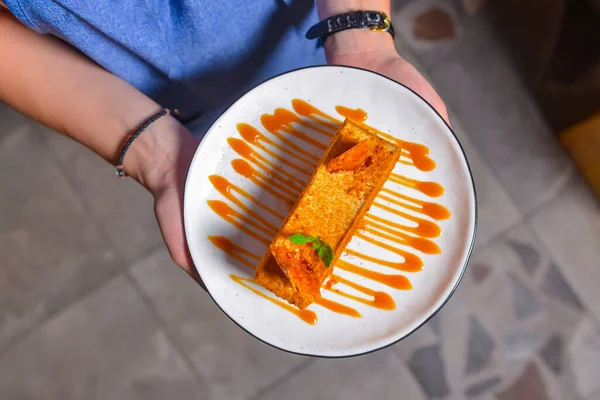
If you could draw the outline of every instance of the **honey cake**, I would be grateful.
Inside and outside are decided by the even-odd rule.
[[[333,266],[360,225],[364,216],[400,157],[401,149],[352,121],[346,120],[333,138],[315,169],[313,175],[266,252],[255,272],[255,280],[271,292],[302,309],[306,307],[319,298],[321,285],[332,274]],[[331,249],[330,266],[326,266],[314,244],[325,242]],[[293,243],[289,237],[293,235],[302,235],[317,241],[300,244]]]

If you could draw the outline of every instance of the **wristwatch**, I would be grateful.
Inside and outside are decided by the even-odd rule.
[[[389,18],[384,12],[376,11],[353,11],[328,18],[312,26],[306,33],[306,38],[311,39],[320,39],[323,43],[328,36],[338,32],[350,29],[369,29],[373,31],[388,32],[394,37],[395,35],[394,29]]]

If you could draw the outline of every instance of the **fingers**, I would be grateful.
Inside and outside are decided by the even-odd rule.
[[[178,190],[173,186],[169,186],[159,193],[155,195],[155,214],[164,240],[166,244],[172,259],[178,265],[185,271],[205,290],[207,290],[199,275],[195,267],[188,249],[183,223],[183,210],[181,197]]]

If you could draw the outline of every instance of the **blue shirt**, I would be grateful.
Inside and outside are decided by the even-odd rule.
[[[207,116],[227,106],[244,91],[271,76],[299,67],[325,63],[324,53],[314,42],[304,38],[306,30],[317,21],[316,8],[312,1],[301,0],[51,0],[5,0],[6,5],[21,22],[40,33],[52,34],[75,46],[101,66],[127,81],[165,107],[178,108],[184,117],[199,115]]]

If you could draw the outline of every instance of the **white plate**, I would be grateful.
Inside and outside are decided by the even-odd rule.
[[[462,149],[454,134],[432,107],[406,87],[380,75],[360,69],[332,66],[321,66],[302,69],[283,74],[261,84],[243,96],[214,123],[200,144],[192,161],[185,186],[184,207],[185,230],[191,254],[197,269],[214,301],[239,326],[262,341],[281,349],[299,354],[329,357],[340,357],[361,354],[385,347],[409,335],[436,313],[454,292],[463,274],[475,239],[477,211],[474,187],[469,167]],[[306,323],[295,314],[262,297],[231,279],[230,274],[252,278],[253,270],[228,256],[208,240],[208,236],[223,236],[261,257],[268,246],[242,232],[217,214],[207,204],[207,200],[223,201],[241,214],[247,214],[216,190],[209,179],[211,175],[220,175],[285,215],[289,209],[287,205],[234,171],[231,161],[241,157],[229,146],[227,138],[241,138],[236,128],[238,123],[250,124],[268,137],[274,138],[261,124],[261,115],[273,113],[276,108],[292,109],[292,99],[303,99],[328,114],[342,119],[336,112],[336,105],[364,109],[368,114],[367,124],[403,140],[422,144],[430,148],[430,156],[438,166],[428,173],[399,162],[394,172],[413,179],[438,182],[446,189],[442,197],[430,198],[413,189],[388,181],[385,186],[407,196],[440,204],[451,212],[451,218],[435,222],[442,230],[442,235],[432,240],[442,249],[441,254],[431,255],[400,246],[421,258],[425,266],[420,272],[402,273],[391,268],[367,262],[345,255],[342,259],[380,273],[405,275],[413,285],[413,290],[399,290],[336,268],[335,274],[371,289],[388,293],[396,304],[395,310],[381,310],[323,289],[324,297],[353,308],[362,315],[359,319],[336,313],[314,304],[307,308],[317,314],[318,321],[313,325]],[[395,262],[403,261],[402,257],[355,237],[349,245],[349,249],[358,249],[361,253]],[[372,207],[370,213],[400,224],[411,225],[401,217],[388,213],[377,207]],[[246,205],[279,228],[280,221],[253,203],[243,200]],[[271,159],[264,150],[253,146],[253,151],[276,163],[279,171],[295,172]],[[300,146],[320,158],[322,150],[305,142],[295,141]],[[334,287],[365,298],[369,297],[338,282]],[[326,144],[330,140],[321,133],[308,130],[310,136]],[[250,225],[243,223],[250,230],[269,237]],[[276,148],[266,147],[279,155],[286,155]],[[259,286],[250,286],[275,298]],[[410,215],[419,215],[409,210],[402,209]],[[281,132],[288,139],[293,138],[289,133]]]

